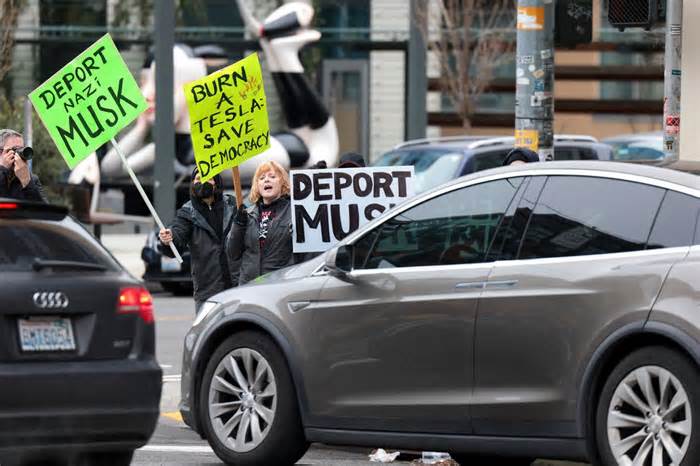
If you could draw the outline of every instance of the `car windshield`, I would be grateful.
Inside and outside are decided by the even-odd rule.
[[[623,161],[632,160],[656,160],[664,158],[663,142],[661,138],[652,138],[641,140],[631,140],[619,142],[614,142],[610,143],[613,149],[613,160],[619,160]]]
[[[418,193],[428,190],[454,178],[464,157],[462,153],[441,149],[417,149],[413,150],[393,151],[385,154],[372,164],[374,166],[413,166],[415,171],[414,184],[415,192]]]

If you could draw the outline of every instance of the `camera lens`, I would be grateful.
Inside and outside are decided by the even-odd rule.
[[[33,149],[30,147],[25,147],[20,151],[20,155],[23,160],[27,161],[32,159],[33,155]]]

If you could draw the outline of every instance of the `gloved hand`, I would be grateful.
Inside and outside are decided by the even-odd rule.
[[[241,205],[241,206],[237,211],[235,215],[234,220],[238,225],[243,226],[247,226],[248,216],[246,209],[244,205]]]

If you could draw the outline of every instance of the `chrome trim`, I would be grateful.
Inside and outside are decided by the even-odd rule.
[[[487,283],[482,281],[483,282],[465,282],[459,283],[455,285],[455,289],[483,289]]]
[[[700,198],[700,190],[670,182],[655,179],[639,175],[633,175],[620,172],[598,170],[594,169],[563,168],[539,168],[504,172],[462,181],[455,181],[447,185],[417,196],[406,201],[390,211],[357,230],[336,245],[336,247],[342,244],[350,244],[370,230],[379,226],[387,221],[417,205],[444,194],[463,188],[501,179],[529,176],[577,176],[605,178],[635,182],[665,189],[669,189],[698,198]]]
[[[371,269],[362,269],[354,270],[349,273],[350,276],[361,276],[376,275],[392,273],[406,273],[429,272],[433,272],[455,270],[469,270],[473,269],[486,268],[490,269],[494,264],[494,262],[481,262],[483,263],[465,264],[435,265],[425,266],[400,267]]]
[[[502,280],[498,281],[487,281],[485,284],[484,288],[509,288],[517,286],[518,282],[518,280]]]
[[[665,248],[649,250],[614,253],[589,255],[573,256],[545,258],[511,260],[503,261],[496,261],[494,267],[513,267],[527,265],[551,264],[564,263],[572,263],[585,261],[602,260],[622,259],[638,257],[656,256],[668,254],[687,253],[690,247],[687,246],[683,247]]]
[[[63,309],[67,308],[69,304],[69,300],[66,294],[60,291],[52,291],[50,292],[43,291],[39,292],[35,292],[32,297],[33,302],[35,306],[41,309]]]

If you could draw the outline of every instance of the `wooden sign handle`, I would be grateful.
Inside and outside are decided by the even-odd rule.
[[[238,166],[234,166],[236,167],[232,167],[232,177],[236,200],[237,207],[239,210],[243,202],[242,196],[242,192],[240,180],[240,174]]]

